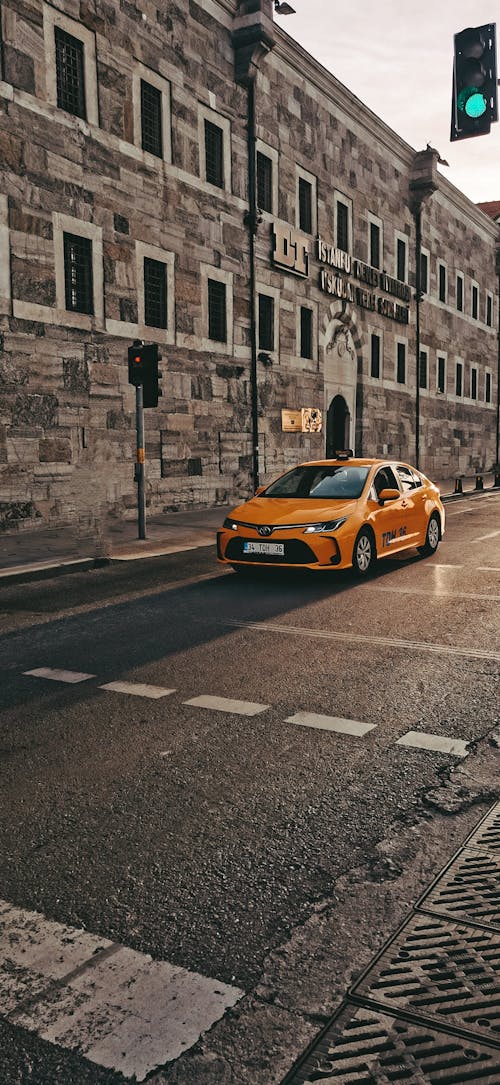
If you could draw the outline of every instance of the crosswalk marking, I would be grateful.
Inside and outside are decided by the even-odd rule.
[[[300,712],[287,718],[285,722],[296,724],[302,726],[357,736],[363,736],[371,730],[375,728],[376,724],[369,724],[349,719],[330,716],[308,712]]]
[[[459,739],[451,739],[444,736],[421,732],[410,731],[397,740],[397,744],[435,752],[441,752],[447,754],[453,754],[460,757],[465,757],[468,753],[468,743]]]
[[[55,669],[42,667],[23,672],[26,675],[38,677],[60,682],[74,684],[96,677],[96,675],[86,673]]]
[[[142,683],[118,682],[106,683],[98,687],[99,689],[153,699],[159,699],[175,692],[175,689],[165,688],[155,686]]]
[[[92,1062],[141,1081],[156,1068],[174,1060],[191,1047],[208,1028],[243,996],[243,990],[163,961],[154,961],[151,957],[82,930],[47,920],[43,915],[11,906],[8,902],[0,901],[0,1013],[10,1022],[37,1033],[43,1040],[74,1050]]]
[[[186,705],[190,705],[225,712],[243,715],[256,715],[268,709],[269,705],[230,699],[222,697],[203,695],[182,702]]]

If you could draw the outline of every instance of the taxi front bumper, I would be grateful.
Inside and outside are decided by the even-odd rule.
[[[305,568],[321,569],[343,566],[342,555],[338,540],[332,535],[295,533],[280,531],[275,533],[271,539],[262,539],[256,532],[225,530],[217,532],[217,559],[224,564],[238,564],[256,566],[277,566],[293,568]],[[346,561],[345,565],[351,564]]]

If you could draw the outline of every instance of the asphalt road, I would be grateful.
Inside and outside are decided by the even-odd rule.
[[[423,560],[414,553],[382,562],[368,582],[357,582],[351,573],[314,576],[276,574],[244,580],[217,566],[211,548],[5,588],[0,593],[1,734],[0,739],[0,900],[212,979],[237,990],[239,1000],[187,1054],[165,1064],[152,1079],[170,1085],[276,1085],[351,982],[499,792],[497,749],[491,738],[499,724],[500,493],[492,491],[448,502],[446,536],[435,557]],[[0,1064],[2,1085],[95,1085],[126,1080],[120,1072],[83,1057],[74,1045],[51,1044],[4,1014],[0,997]],[[410,732],[468,745],[468,756],[397,742]],[[110,683],[135,683],[171,691],[155,699],[130,690],[102,689]],[[76,683],[25,673],[42,668],[91,676]]]

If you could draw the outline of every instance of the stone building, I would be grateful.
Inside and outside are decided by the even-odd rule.
[[[160,344],[163,396],[158,408],[146,411],[147,502],[152,511],[229,502],[290,464],[344,447],[407,459],[437,478],[490,467],[498,453],[498,293],[494,258],[499,226],[437,173],[438,151],[415,152],[273,22],[272,0],[98,0],[6,0],[1,6],[0,161],[0,525],[81,523],[106,514],[134,517],[135,391],[128,383],[127,348],[136,338]]]

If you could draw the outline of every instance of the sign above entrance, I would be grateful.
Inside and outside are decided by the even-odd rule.
[[[333,247],[318,236],[316,251],[319,262],[328,266],[320,268],[319,285],[322,292],[350,302],[361,308],[371,310],[398,322],[408,324],[409,320],[409,303],[412,296],[409,285],[389,276],[386,272],[365,264],[344,251]],[[360,282],[379,289],[399,299],[405,304],[382,297],[372,290],[361,287],[349,281],[346,276],[351,275]]]

